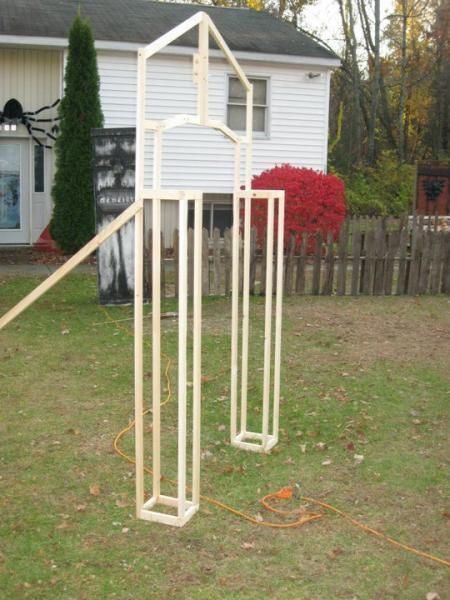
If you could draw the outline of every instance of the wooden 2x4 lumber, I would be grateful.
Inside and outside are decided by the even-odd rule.
[[[225,55],[227,60],[233,68],[236,74],[246,90],[250,89],[251,85],[243,70],[238,63],[224,39],[215,25],[208,15],[204,15],[208,21],[209,29],[211,35]]]
[[[136,473],[136,511],[138,516],[144,501],[144,460],[143,437],[143,300],[143,266],[144,224],[144,215],[142,210],[135,216],[135,230],[134,234],[135,240],[134,246],[135,262],[134,317],[134,381],[135,403],[135,459],[136,463],[135,467]]]
[[[194,268],[193,333],[193,423],[192,492],[192,500],[195,504],[199,504],[200,494],[200,447],[201,425],[201,338],[202,334],[201,329],[202,307],[201,280],[202,258],[202,209],[203,203],[201,197],[194,200]]]
[[[247,405],[248,383],[249,320],[249,291],[250,269],[250,253],[251,209],[251,198],[247,196],[244,202],[244,239],[243,282],[242,311],[242,334],[241,379],[241,409],[240,430],[245,431],[247,427]]]
[[[262,442],[264,448],[266,447],[269,423],[270,382],[271,363],[272,305],[273,271],[274,213],[274,198],[268,200],[268,215],[267,219],[266,272],[265,309],[264,353],[263,399],[262,424],[262,433],[263,437]]]
[[[200,11],[163,35],[143,49],[146,58],[146,60],[167,46],[200,23],[205,18],[210,19],[205,13]]]
[[[279,420],[280,387],[281,367],[281,344],[282,322],[283,273],[284,226],[285,200],[283,191],[278,200],[278,220],[277,243],[277,269],[275,321],[274,370],[273,410],[273,436],[275,439],[275,444],[278,440]]]
[[[161,419],[160,415],[161,393],[161,343],[160,339],[161,329],[161,299],[160,276],[161,248],[161,238],[159,234],[161,227],[161,203],[159,198],[154,197],[152,207],[152,225],[153,229],[152,244],[152,348],[152,406],[153,424],[152,431],[153,475],[153,488],[152,492],[154,496],[160,496],[161,462],[160,456],[161,452],[160,446],[161,444]]]
[[[143,410],[143,238],[144,216],[142,210],[139,220],[135,220],[135,241],[134,245],[135,257],[135,287],[134,310],[134,345],[135,359],[134,370],[135,416],[135,462],[136,513],[138,518],[144,501],[144,479]],[[138,77],[136,107],[137,122],[136,135],[136,169],[135,192],[136,200],[142,198],[141,193],[143,186],[144,136],[142,124],[144,117],[146,66],[145,57],[141,49],[138,53]]]
[[[188,293],[187,284],[187,273],[188,267],[187,263],[188,247],[187,243],[188,203],[185,198],[180,200],[179,209],[179,270],[178,274],[179,284],[178,317],[178,458],[177,476],[178,486],[178,516],[183,517],[185,513],[186,491],[186,414],[187,392],[187,300]]]

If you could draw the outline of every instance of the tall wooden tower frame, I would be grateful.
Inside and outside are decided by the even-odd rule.
[[[283,267],[284,193],[280,190],[251,190],[252,157],[253,88],[220,33],[206,13],[199,12],[138,52],[135,202],[99,233],[68,261],[0,319],[0,330],[65,276],[127,222],[134,219],[135,229],[134,352],[135,405],[136,514],[138,518],[181,527],[198,511],[200,496],[201,338],[201,250],[203,193],[197,190],[164,189],[162,185],[162,163],[163,133],[178,126],[195,125],[219,131],[234,145],[232,303],[231,356],[231,418],[230,429],[231,443],[239,448],[268,453],[278,441],[280,382]],[[161,379],[161,321],[160,271],[161,249],[161,201],[172,201],[178,204],[179,247],[178,366],[177,496],[161,495]],[[147,61],[181,36],[198,26],[198,48],[193,57],[193,75],[197,90],[197,111],[196,115],[180,114],[158,121],[146,118],[146,85]],[[267,202],[266,276],[262,416],[261,431],[256,432],[247,430],[248,396],[250,243],[251,203],[254,198],[264,198]],[[144,438],[143,415],[144,410],[143,305],[144,205],[148,200],[152,203],[152,431],[152,487],[150,499],[144,498]],[[209,118],[208,103],[209,37],[214,40],[246,91],[246,133],[242,137],[223,122]],[[192,483],[187,486],[187,338],[188,314],[187,249],[188,201],[194,202],[194,261],[192,412]],[[144,187],[144,148],[146,131],[153,131],[153,173],[152,190]],[[239,308],[239,257],[241,250],[241,210],[243,210],[243,283],[241,316]],[[273,328],[273,255],[276,246],[275,322]],[[241,186],[241,151],[245,149],[245,180]],[[158,504],[167,507],[164,511],[157,511]],[[191,488],[191,498],[187,498],[187,489]],[[274,230],[275,219],[277,224],[276,236]]]

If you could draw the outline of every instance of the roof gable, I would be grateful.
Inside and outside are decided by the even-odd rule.
[[[231,49],[237,51],[311,57],[335,60],[336,56],[308,35],[295,29],[293,25],[278,20],[266,13],[247,9],[219,8],[193,4],[166,3],[148,0],[2,0],[2,9],[0,13],[0,35],[30,36],[60,38],[67,38],[70,26],[80,6],[82,15],[90,19],[96,41],[131,42],[141,44],[147,44],[155,40],[163,34],[196,13],[200,9],[211,17]],[[189,32],[178,41],[178,45],[193,47],[197,45],[197,32]]]

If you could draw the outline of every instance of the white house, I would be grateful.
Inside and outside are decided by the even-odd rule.
[[[51,217],[51,185],[54,168],[53,151],[38,144],[52,145],[50,121],[27,123],[46,131],[33,130],[26,126],[28,117],[50,119],[56,116],[55,101],[63,95],[63,78],[68,31],[79,6],[82,14],[90,19],[96,41],[105,127],[133,127],[135,123],[137,49],[149,43],[199,10],[199,5],[166,3],[140,0],[2,0],[0,26],[0,244],[30,244],[37,240]],[[330,74],[339,64],[338,58],[305,33],[264,13],[245,9],[215,8],[201,5],[201,9],[210,15],[254,86],[254,175],[276,164],[287,163],[325,171],[327,163],[327,141]],[[200,189],[208,193],[204,220],[209,227],[228,224],[230,217],[230,194],[232,190],[232,149],[221,134],[192,127],[182,127],[166,133],[163,160],[163,183],[165,187]],[[152,108],[148,118],[162,119],[176,113],[195,112],[196,89],[192,79],[193,32],[182,37],[182,43],[168,47],[149,63],[148,91]],[[231,128],[239,131],[244,125],[244,98],[240,86],[218,50],[212,50],[209,83],[210,116],[228,123]],[[172,227],[171,218],[168,213],[162,223],[167,231]],[[47,107],[36,115],[25,115]]]

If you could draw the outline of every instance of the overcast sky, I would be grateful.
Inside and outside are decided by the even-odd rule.
[[[304,9],[300,27],[317,35],[326,42],[334,49],[337,50],[342,46],[342,39],[339,10],[336,0],[318,0],[315,4]],[[381,18],[392,12],[394,0],[381,0]],[[371,6],[372,0],[366,0],[367,4]]]

